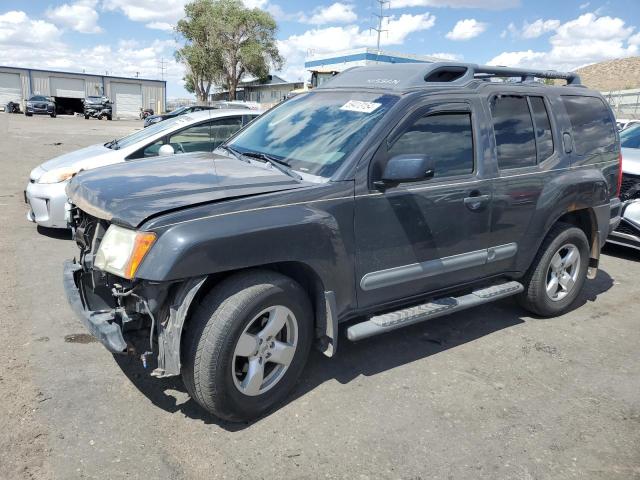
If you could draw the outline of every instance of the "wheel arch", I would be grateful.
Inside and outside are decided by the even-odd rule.
[[[314,313],[313,320],[314,335],[319,348],[328,356],[332,356],[337,346],[337,328],[333,292],[325,291],[325,286],[319,274],[307,263],[296,261],[286,261],[215,273],[201,277],[189,279],[171,290],[167,311],[164,316],[165,321],[160,323],[158,333],[159,352],[158,357],[158,369],[154,376],[163,377],[179,375],[182,358],[182,341],[184,334],[184,328],[189,322],[197,305],[211,290],[215,288],[225,279],[235,274],[255,270],[271,270],[291,278],[297,282],[307,294]]]

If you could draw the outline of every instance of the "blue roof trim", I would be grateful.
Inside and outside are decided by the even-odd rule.
[[[366,60],[375,61],[386,63],[434,63],[426,60],[421,60],[410,58],[371,53],[361,53],[343,56],[305,62],[304,67],[308,68],[327,65],[331,65],[341,63]]]

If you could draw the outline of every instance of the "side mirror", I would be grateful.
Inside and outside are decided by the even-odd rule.
[[[159,148],[158,152],[158,156],[167,156],[174,155],[175,151],[172,145],[168,144],[164,144]]]
[[[408,154],[393,156],[387,163],[382,176],[381,180],[374,182],[375,187],[382,189],[402,183],[422,181],[433,177],[435,172],[433,159],[426,155]]]

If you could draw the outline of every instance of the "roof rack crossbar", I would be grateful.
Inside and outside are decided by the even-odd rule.
[[[516,68],[496,66],[484,66],[474,65],[473,68],[474,74],[483,74],[492,76],[509,77],[521,77],[523,81],[530,81],[534,78],[557,79],[566,80],[568,85],[581,85],[581,81],[579,75],[574,72],[562,72],[551,70],[522,69]]]

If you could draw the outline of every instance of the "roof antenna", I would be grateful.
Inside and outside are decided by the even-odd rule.
[[[370,27],[369,30],[377,31],[377,55],[380,56],[380,46],[381,34],[384,32],[388,32],[388,29],[383,28],[384,19],[389,18],[389,15],[384,15],[384,8],[387,4],[387,10],[390,9],[390,0],[376,0],[379,5],[380,9],[380,14],[374,13],[373,15],[378,18],[377,27]]]

